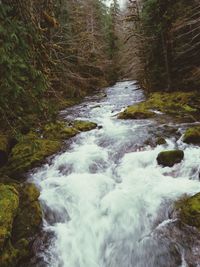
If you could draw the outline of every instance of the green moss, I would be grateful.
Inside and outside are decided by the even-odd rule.
[[[191,197],[187,196],[184,197],[179,200],[175,203],[175,207],[177,211],[178,210],[181,221],[191,226],[197,227],[200,231],[200,193],[197,194]]]
[[[174,115],[178,117],[188,116],[186,117],[194,120],[194,117],[198,111],[195,105],[196,105],[194,98],[195,93],[193,92],[183,92],[177,91],[175,92],[168,93],[162,92],[156,92],[151,94],[146,101],[140,103],[136,105],[128,107],[125,111],[120,113],[118,117],[120,119],[138,119],[136,118],[143,119],[150,118],[157,115],[151,110],[157,110],[163,113]]]
[[[42,219],[42,212],[40,204],[38,200],[38,198],[40,194],[38,190],[35,186],[34,184],[25,184],[21,187],[20,194],[20,201],[19,210],[17,214],[16,218],[14,222],[13,232],[13,236],[12,238],[15,242],[19,240],[24,239],[26,240],[30,238],[28,237],[33,237],[37,232],[40,226]]]
[[[3,267],[16,267],[16,265],[18,261],[20,253],[20,251],[14,247],[13,246],[9,240],[6,245],[2,253],[0,253],[0,266]]]
[[[187,129],[183,137],[183,140],[185,143],[200,144],[200,126],[195,126],[197,127],[192,127]]]
[[[61,147],[61,142],[59,141],[44,139],[40,139],[34,135],[30,134],[26,136],[13,148],[12,153],[10,159],[9,157],[8,165],[5,170],[6,173],[16,176],[21,174],[25,172],[31,168],[37,166],[37,164],[44,160],[44,158],[53,154],[57,152]]]
[[[82,99],[80,98],[67,98],[65,99],[61,98],[60,101],[57,102],[58,108],[58,109],[62,109],[70,107],[76,105],[80,103]]]
[[[159,153],[157,159],[157,161],[159,165],[171,167],[176,164],[181,162],[183,160],[184,156],[184,152],[181,150],[172,150],[170,151],[164,151]]]
[[[73,125],[73,127],[80,131],[88,131],[96,128],[97,126],[97,124],[93,122],[87,121],[76,120],[72,123]]]
[[[42,218],[42,211],[38,200],[39,194],[39,190],[32,184],[29,183],[25,184],[15,184],[15,186],[7,185],[0,185],[0,232],[7,233],[2,246],[0,252],[0,266],[6,267],[17,266],[18,262],[25,257],[30,256],[30,245],[38,231],[41,224]],[[0,236],[0,240],[2,240]]]
[[[151,118],[155,116],[155,113],[149,110],[145,103],[141,103],[136,105],[128,107],[125,111],[120,113],[118,116],[119,119],[144,119]]]
[[[58,122],[46,124],[43,129],[43,134],[45,138],[53,140],[62,140],[75,136],[78,132],[78,130],[72,127],[68,126],[67,125],[66,123],[61,121],[56,121]]]
[[[13,224],[13,221],[17,213],[17,211],[19,204],[19,195],[14,186],[8,185],[0,184],[0,250],[2,250],[4,246],[6,240],[10,238]]]

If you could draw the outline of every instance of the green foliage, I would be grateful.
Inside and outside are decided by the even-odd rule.
[[[2,4],[0,6],[0,21],[2,22],[0,26],[0,39],[1,43],[0,50],[0,114],[4,119],[11,120],[15,120],[20,119],[20,114],[23,112],[28,112],[30,108],[41,112],[43,108],[39,100],[42,95],[47,88],[47,78],[43,73],[41,68],[39,68],[37,58],[40,56],[36,46],[40,43],[39,37],[32,25],[26,25],[21,21],[12,15],[14,10],[9,6]]]

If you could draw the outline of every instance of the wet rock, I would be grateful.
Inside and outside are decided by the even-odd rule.
[[[183,138],[183,142],[190,144],[198,144],[199,146],[200,142],[200,126],[198,126],[194,127],[188,128],[184,134]]]
[[[122,112],[118,114],[118,119],[146,119],[151,118],[155,116],[155,113],[151,111],[144,106],[140,104],[138,105],[131,106],[126,109]]]
[[[43,128],[43,132],[44,138],[54,140],[64,140],[70,138],[74,136],[78,133],[78,130],[75,128],[67,125],[67,123],[63,121],[55,121],[57,122],[46,124]],[[73,124],[72,125],[73,127]]]
[[[182,222],[188,225],[196,227],[199,231],[200,229],[200,193],[198,193],[191,197],[187,196],[184,196],[175,203],[175,211],[177,212],[178,216]]]
[[[102,106],[100,105],[96,105],[91,107],[93,109],[100,108]],[[87,105],[86,104],[86,106],[87,106]]]
[[[198,265],[200,261],[200,234],[198,230],[185,224],[175,217],[174,216],[174,220],[170,221],[168,222],[170,223],[165,224],[161,227],[159,227],[154,231],[154,235],[163,240],[165,240],[170,243],[170,247],[176,247],[176,252],[178,249],[180,257],[182,255],[184,250],[184,259],[187,264],[187,266],[193,267],[198,266]],[[175,265],[171,264],[170,267],[173,266],[181,266],[181,264],[177,264]],[[173,250],[171,255],[171,252],[170,254],[173,258]]]
[[[97,124],[93,122],[87,121],[76,120],[72,123],[73,125],[73,127],[79,131],[89,131],[96,128],[97,126]]]
[[[37,166],[47,157],[57,152],[61,147],[61,141],[45,139],[40,138],[34,134],[30,134],[26,136],[13,148],[6,167],[5,168],[5,173],[6,173],[12,177],[14,177],[18,178],[24,173],[30,169]]]
[[[158,137],[156,140],[156,145],[163,145],[167,143],[165,139],[162,137]]]
[[[157,160],[158,164],[163,166],[166,167],[166,166],[171,167],[178,163],[179,163],[183,160],[184,156],[184,152],[181,150],[173,150],[169,151],[164,151],[159,153],[157,157]]]

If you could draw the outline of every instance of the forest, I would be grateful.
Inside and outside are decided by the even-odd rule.
[[[200,266],[200,257],[189,250],[200,248],[198,241],[200,225],[200,201],[198,184],[187,184],[188,191],[183,188],[184,182],[177,187],[182,188],[174,194],[170,182],[166,188],[167,196],[163,194],[156,211],[145,212],[141,220],[141,227],[137,228],[135,223],[135,232],[144,231],[147,237],[152,226],[164,218],[154,218],[164,204],[175,207],[168,219],[173,221],[177,213],[181,222],[181,228],[175,224],[176,236],[168,232],[167,239],[176,241],[166,243],[164,248],[157,249],[157,243],[150,242],[150,250],[155,247],[156,252],[147,265],[150,251],[144,248],[148,243],[133,249],[136,254],[130,260],[128,251],[133,246],[125,242],[124,248],[111,246],[120,238],[126,240],[130,236],[136,237],[133,232],[113,236],[103,224],[101,231],[96,228],[84,233],[89,234],[98,232],[98,243],[102,229],[109,235],[104,238],[112,240],[107,251],[100,251],[109,244],[100,244],[97,250],[102,252],[104,261],[94,258],[98,253],[89,253],[83,244],[90,242],[81,235],[72,240],[70,244],[60,241],[64,247],[74,248],[68,256],[56,250],[57,243],[51,235],[49,228],[63,223],[62,212],[66,216],[65,221],[73,220],[65,209],[68,202],[63,206],[55,189],[54,195],[59,199],[59,205],[54,211],[43,195],[43,184],[38,183],[31,177],[49,175],[45,169],[56,164],[51,162],[52,157],[66,153],[77,153],[72,159],[67,154],[65,162],[59,165],[59,174],[66,170],[65,177],[72,173],[84,175],[104,173],[106,165],[115,166],[118,172],[106,169],[108,173],[114,173],[116,182],[120,175],[120,167],[126,159],[126,154],[144,151],[158,153],[157,164],[163,167],[162,177],[183,177],[199,179],[199,162],[200,128],[199,124],[200,108],[200,6],[199,0],[128,0],[122,3],[117,0],[22,0],[0,0],[0,187],[0,267],[92,267],[96,266],[109,267],[159,267]],[[77,147],[82,146],[81,135],[85,143],[94,140],[88,135],[84,140],[84,134],[92,134],[93,130],[103,134],[104,138],[97,140],[93,147],[103,144],[103,148],[93,153],[90,142],[79,156]],[[144,199],[144,207],[134,212],[138,214],[158,201],[158,195]],[[117,258],[117,249],[128,252],[124,262]],[[82,158],[87,162],[90,153],[94,161],[87,169],[82,162]],[[115,219],[114,205],[101,212],[106,216],[110,211]],[[134,141],[124,131],[123,125],[138,139]],[[55,186],[57,181],[45,184],[44,191]],[[75,242],[79,240],[80,252],[75,255]],[[120,216],[130,221],[137,218],[127,217],[121,210]],[[137,131],[140,121],[145,123],[143,131]],[[184,242],[188,248],[183,247],[184,254],[177,247]],[[112,188],[112,183],[100,185],[99,180],[99,187]],[[149,126],[144,122],[150,119],[157,124]],[[193,242],[187,238],[191,232],[196,238]],[[101,207],[109,204],[105,202],[91,205]],[[82,168],[72,169],[77,161]],[[70,239],[73,235],[69,229],[65,230]],[[110,253],[113,257],[113,262],[105,257]],[[109,149],[105,162],[102,154]],[[111,140],[107,137],[113,128],[113,135]],[[45,166],[43,172],[36,172],[41,166]],[[130,174],[127,161],[124,169]],[[48,247],[54,247],[53,253],[49,253]],[[152,169],[148,166],[147,173],[151,174]],[[191,157],[190,165],[184,162]],[[142,136],[146,130],[150,136]],[[143,190],[147,190],[138,184],[139,190]],[[71,193],[69,201],[76,197]],[[54,235],[59,237],[60,233],[55,231]],[[79,214],[87,213],[85,208]],[[96,225],[102,220],[96,218]],[[150,161],[142,165],[146,168]],[[82,183],[77,179],[77,183],[81,187]],[[128,97],[123,93],[126,88]],[[131,174],[140,176],[140,168],[137,174]],[[129,192],[129,188],[125,188],[124,192]],[[113,117],[117,124],[112,124]],[[97,133],[93,138],[100,138]],[[179,164],[186,164],[178,169]],[[89,218],[96,214],[96,209]],[[78,226],[73,233],[78,233]],[[82,195],[81,189],[77,199]],[[74,144],[70,149],[70,141]],[[112,145],[116,142],[120,147]],[[161,192],[164,185],[160,184]],[[48,230],[43,229],[49,224]],[[109,88],[116,93],[110,93]],[[136,133],[130,131],[136,128]],[[91,187],[94,181],[89,181]],[[123,198],[120,203],[126,203]],[[163,265],[167,260],[169,265]],[[184,260],[188,265],[182,265]],[[153,203],[147,202],[152,198]],[[134,203],[138,203],[139,196]],[[155,220],[151,222],[151,215]],[[81,248],[84,254],[82,259]]]

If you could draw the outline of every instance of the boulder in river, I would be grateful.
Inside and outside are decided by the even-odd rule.
[[[200,144],[200,126],[196,126],[194,127],[188,128],[184,134],[183,138],[183,142],[190,144]]]
[[[93,122],[87,121],[75,120],[72,124],[74,128],[78,130],[79,131],[89,131],[93,129],[97,128],[97,124]]]
[[[151,118],[155,116],[155,113],[151,111],[147,108],[146,108],[145,104],[141,103],[136,105],[126,108],[123,112],[122,112],[118,114],[118,119],[146,119]]]
[[[160,137],[159,136],[156,140],[156,145],[163,145],[167,143],[165,139],[166,138]]]
[[[176,210],[181,221],[182,222],[188,225],[195,227],[199,230],[200,230],[200,193],[198,193],[194,195],[190,197],[191,196],[185,196],[178,200],[175,204],[175,210]]]
[[[168,151],[163,151],[158,154],[157,159],[158,164],[163,166],[166,167],[171,167],[178,163],[179,163],[183,160],[184,156],[184,152],[181,150],[172,150]]]

